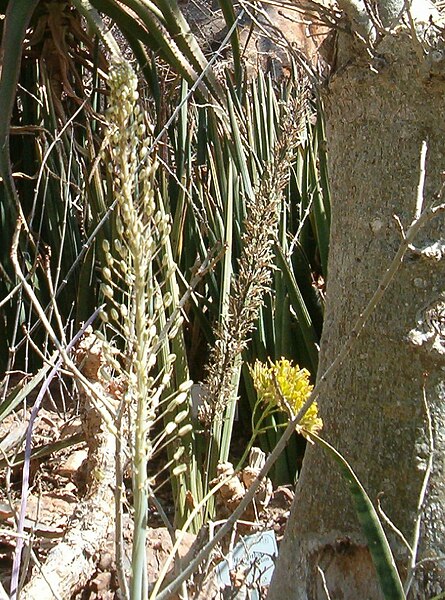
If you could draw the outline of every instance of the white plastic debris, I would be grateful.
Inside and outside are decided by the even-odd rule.
[[[275,565],[274,558],[279,554],[275,534],[273,529],[248,536],[242,538],[227,556],[216,568],[216,577],[218,586],[222,590],[228,587],[233,589],[239,586],[239,592],[233,597],[239,600],[245,599],[252,600],[260,600],[259,589],[270,584]]]

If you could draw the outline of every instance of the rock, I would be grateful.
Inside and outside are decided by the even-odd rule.
[[[58,466],[57,473],[60,475],[71,479],[76,473],[79,469],[84,461],[87,459],[88,455],[87,448],[82,450],[77,450],[71,453],[69,457]]]
[[[97,574],[97,576],[92,580],[90,585],[92,591],[96,593],[104,591],[109,589],[110,587],[112,576],[110,572],[102,572]]]

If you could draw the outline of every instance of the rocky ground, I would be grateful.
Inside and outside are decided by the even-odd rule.
[[[29,561],[28,580],[33,578],[52,551],[65,548],[64,544],[71,527],[76,527],[78,508],[88,495],[87,483],[88,453],[86,443],[82,441],[83,429],[79,418],[48,403],[40,412],[33,432],[33,450],[40,452],[31,462],[30,486],[25,525],[26,542],[24,557]],[[22,478],[22,450],[27,418],[20,412],[8,416],[0,425],[0,448],[4,456],[0,461],[0,581],[5,589],[9,587],[15,543],[16,520],[20,506]],[[250,508],[237,528],[213,554],[203,573],[197,573],[193,581],[189,582],[190,598],[223,598],[215,586],[214,577],[208,577],[215,565],[222,560],[241,537],[260,531],[274,531],[278,541],[282,538],[293,495],[289,488],[283,487],[274,490],[270,486],[264,495]],[[119,599],[114,550],[114,530],[112,522],[105,537],[98,541],[88,580],[77,587],[73,583],[71,599],[94,599]],[[149,580],[154,583],[172,547],[171,538],[156,509],[150,509],[147,547]],[[218,514],[210,529],[221,526],[230,512],[239,502],[245,489],[242,479],[243,475],[231,486],[226,486],[218,498]],[[188,562],[209,536],[208,526],[197,539],[193,534],[186,534],[179,553]],[[173,517],[172,494],[167,486],[159,498],[167,515]],[[127,550],[131,547],[132,525],[129,513],[124,513],[124,540]],[[87,518],[94,521],[95,515],[91,514]],[[238,573],[238,586],[243,582]],[[47,596],[38,595],[40,600]]]

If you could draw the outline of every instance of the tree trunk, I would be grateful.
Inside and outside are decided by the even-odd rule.
[[[427,141],[425,202],[430,203],[443,184],[445,163],[445,61],[437,48],[424,57],[406,30],[384,37],[373,59],[368,56],[356,56],[334,74],[326,87],[325,101],[332,196],[332,220],[326,314],[322,339],[319,374],[323,373],[336,358],[358,316],[366,306],[401,243],[401,232],[394,218],[395,214],[406,229],[414,219],[422,142]],[[409,597],[425,600],[445,590],[445,464],[445,257],[434,262],[409,251],[387,292],[365,326],[345,362],[329,380],[328,388],[319,401],[324,427],[322,435],[336,447],[350,463],[374,503],[380,493],[382,507],[395,526],[412,543],[420,494],[429,456],[428,420],[423,398],[425,394],[432,420],[434,445],[433,468],[425,496],[418,559],[430,559],[418,567]],[[312,599],[332,599],[371,600],[382,598],[371,558],[351,503],[348,488],[330,459],[320,447],[310,446],[306,454],[289,523],[269,593],[269,600]],[[440,259],[445,249],[445,226],[442,212],[420,232],[415,245],[422,250],[436,241]],[[399,538],[386,528],[403,582],[409,562],[407,550]]]

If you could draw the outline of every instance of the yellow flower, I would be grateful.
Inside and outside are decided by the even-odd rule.
[[[291,419],[298,413],[312,392],[314,386],[309,383],[310,374],[306,369],[302,369],[297,365],[293,366],[291,361],[282,358],[274,363],[270,360],[270,367],[257,360],[254,367],[250,369],[253,380],[259,399],[265,404],[275,406],[280,410],[288,413]],[[315,400],[310,406],[298,424],[308,432],[317,433],[323,426],[322,420],[318,416],[318,406]]]

